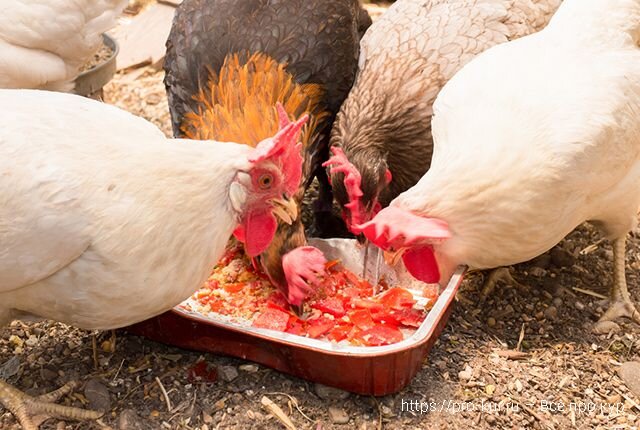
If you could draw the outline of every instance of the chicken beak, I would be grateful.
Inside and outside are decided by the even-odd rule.
[[[281,219],[281,220],[290,225],[294,221],[298,218],[298,209],[297,204],[295,201],[285,198],[277,198],[271,200],[272,208],[272,213]]]
[[[400,248],[399,250],[393,251],[385,251],[384,254],[384,258],[386,263],[390,266],[395,266],[406,250],[406,248]]]

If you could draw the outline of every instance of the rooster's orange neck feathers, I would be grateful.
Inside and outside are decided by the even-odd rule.
[[[302,135],[302,143],[306,146],[313,138],[313,131],[321,120],[329,114],[321,106],[323,92],[318,84],[297,84],[292,75],[286,71],[286,64],[279,63],[264,53],[251,54],[245,62],[246,55],[232,54],[227,56],[219,74],[211,72],[209,81],[206,87],[201,89],[194,97],[200,104],[197,112],[187,113],[181,127],[187,138],[201,140],[231,141],[255,146],[261,141],[276,134],[279,128],[278,116],[275,106],[277,101],[282,103],[287,113],[295,119],[306,113],[310,114],[310,120]]]

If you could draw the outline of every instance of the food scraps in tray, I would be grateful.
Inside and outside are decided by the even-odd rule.
[[[250,321],[252,326],[290,333],[295,335],[361,346],[378,346],[396,343],[404,339],[405,335],[410,335],[425,319],[428,309],[416,307],[416,301],[410,291],[400,287],[389,287],[383,279],[378,286],[379,294],[374,294],[373,286],[342,266],[339,261],[329,261],[326,266],[328,275],[316,295],[304,303],[302,316],[295,315],[284,297],[269,281],[266,275],[252,265],[240,246],[232,246],[215,267],[211,276],[202,288],[194,294],[190,302],[181,306],[205,315],[213,313],[237,320]],[[429,300],[426,307],[430,309],[438,295],[437,286],[426,286],[422,295]]]

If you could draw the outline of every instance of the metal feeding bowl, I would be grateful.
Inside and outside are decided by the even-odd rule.
[[[115,39],[106,34],[103,34],[103,43],[112,50],[111,56],[101,63],[92,68],[81,73],[76,77],[75,82],[74,93],[83,96],[89,96],[101,90],[113,77],[116,72],[116,58],[119,51],[119,47]]]
[[[455,294],[463,279],[464,268],[458,268],[417,330],[400,342],[391,345],[367,347],[335,343],[251,326],[249,321],[245,324],[218,318],[213,314],[205,315],[177,307],[159,316],[130,327],[129,331],[149,338],[153,340],[183,348],[232,356],[256,362],[295,376],[360,394],[380,396],[396,392],[405,387],[417,373],[448,319]],[[339,259],[346,268],[356,273],[362,273],[364,248],[351,239],[311,239],[310,244],[320,249],[329,260]],[[403,267],[389,267],[385,265],[379,271],[389,285],[407,287],[419,304],[424,301],[421,295],[423,284],[413,279]]]

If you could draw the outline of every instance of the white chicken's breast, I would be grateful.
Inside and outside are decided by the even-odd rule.
[[[204,144],[200,142],[181,140],[168,141],[154,125],[114,107],[79,97],[38,91],[1,90],[0,99],[0,211],[0,324],[24,313],[57,320],[87,328],[114,328],[140,321],[170,308],[189,296],[207,278],[211,265],[220,256],[237,220],[229,198],[229,188],[239,169],[247,170],[250,147],[231,143]]]
[[[114,26],[116,19],[127,4],[127,0],[5,0],[0,7],[0,88],[36,88],[63,91],[70,91],[73,87],[72,81],[79,74],[79,69],[97,50],[102,42],[101,34]]]
[[[621,237],[634,226],[640,198],[640,50],[637,44],[640,37],[640,3],[636,0],[616,0],[610,3],[599,0],[567,0],[547,28],[540,33],[490,49],[461,70],[444,88],[436,101],[433,124],[435,147],[431,169],[415,187],[398,197],[392,204],[449,222],[453,237],[440,246],[440,251],[454,260],[480,268],[508,265],[528,260],[551,248],[579,224],[588,220],[600,222],[610,237]]]

